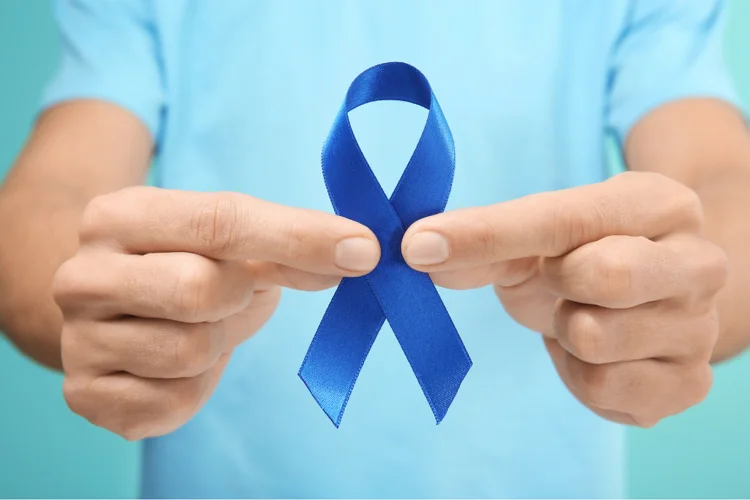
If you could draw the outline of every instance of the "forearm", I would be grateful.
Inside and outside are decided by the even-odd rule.
[[[152,146],[148,132],[140,121],[128,112],[111,104],[95,101],[76,101],[53,108],[41,117],[27,144],[0,190],[0,226],[3,230],[0,240],[0,329],[28,356],[52,368],[61,369],[60,352],[61,314],[52,297],[51,286],[55,272],[61,264],[75,253],[78,243],[78,225],[86,206],[95,196],[143,182],[150,159]]]
[[[747,300],[750,295],[750,225],[747,220],[750,215],[750,169],[742,169],[725,171],[712,177],[708,177],[699,184],[693,187],[699,195],[704,206],[706,236],[724,249],[729,261],[729,272],[727,284],[718,297],[718,304],[720,323],[720,336],[713,353],[713,361],[718,362],[734,356],[750,345],[750,305]]]
[[[630,169],[658,172],[678,180],[695,191],[702,201],[705,220],[704,231],[706,236],[723,249],[729,261],[728,282],[718,298],[720,335],[714,351],[713,361],[720,361],[737,354],[750,345],[750,308],[747,301],[750,296],[750,226],[747,221],[750,213],[750,135],[741,115],[733,108],[725,103],[708,99],[690,99],[666,104],[648,115],[635,126],[626,143],[626,161]]]
[[[60,331],[62,317],[52,298],[50,286],[54,274],[60,264],[74,253],[77,246],[77,228],[79,220],[88,200],[80,192],[57,185],[20,186],[16,189],[10,186],[0,192],[0,225],[3,229],[3,240],[0,246],[0,328],[18,348],[32,358],[49,367],[60,369]]]

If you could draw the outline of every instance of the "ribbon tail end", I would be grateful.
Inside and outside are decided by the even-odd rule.
[[[343,415],[345,406],[338,405],[329,403],[317,393],[318,391],[314,390],[308,382],[302,372],[302,369],[298,374],[299,378],[301,379],[316,402],[337,429],[339,428]]]
[[[470,369],[474,365],[467,353],[465,362],[460,369],[456,383],[451,388],[449,392],[444,394],[439,399],[430,397],[426,391],[425,392],[436,420],[436,425],[439,425],[445,417],[453,401],[457,395],[461,385],[465,379]]]

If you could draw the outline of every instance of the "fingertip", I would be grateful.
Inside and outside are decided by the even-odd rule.
[[[402,245],[402,254],[406,262],[413,267],[419,267],[440,264],[448,260],[450,256],[450,245],[447,238],[436,231],[426,230],[421,231],[417,230],[411,236],[403,238]]]
[[[373,270],[379,262],[381,253],[379,245],[373,234],[373,238],[363,237],[365,236],[348,237],[341,240],[336,244],[334,256],[336,266],[345,271],[352,272],[359,274],[365,274]]]
[[[407,228],[404,235],[402,243],[402,247],[417,234],[430,229],[436,225],[431,222],[436,218],[443,214],[437,214],[420,219],[415,222]]]

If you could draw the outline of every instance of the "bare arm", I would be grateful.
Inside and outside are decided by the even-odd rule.
[[[30,356],[54,368],[64,367],[63,395],[72,411],[131,440],[171,432],[192,417],[214,390],[235,347],[260,329],[276,310],[282,286],[316,291],[336,285],[342,276],[361,276],[375,267],[381,253],[374,233],[356,222],[327,213],[282,206],[237,193],[202,193],[127,186],[141,183],[153,149],[146,128],[126,112],[102,103],[80,103],[59,107],[44,116],[1,194],[0,223],[9,228],[0,244],[0,267],[3,271],[0,314],[11,339]]]
[[[726,252],[730,270],[727,285],[718,297],[720,333],[713,355],[713,361],[721,361],[739,353],[750,344],[750,233],[750,136],[740,114],[733,108],[718,101],[695,99],[680,101],[660,107],[638,123],[628,138],[625,149],[626,162],[631,170],[659,172],[681,182],[697,192],[703,204],[706,235]]]
[[[3,236],[0,240],[0,329],[28,356],[49,367],[60,369],[60,332],[62,316],[52,297],[50,287],[53,276],[60,264],[75,253],[78,243],[77,231],[80,217],[89,201],[96,196],[143,182],[151,158],[152,142],[146,127],[133,115],[119,107],[99,101],[82,101],[58,105],[41,116],[30,138],[0,190],[0,225],[3,229]]]

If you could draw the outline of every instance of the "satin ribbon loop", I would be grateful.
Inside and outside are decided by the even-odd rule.
[[[365,277],[343,279],[327,308],[298,374],[335,426],[339,426],[352,389],[373,343],[383,324],[387,319],[416,377],[438,423],[443,419],[472,363],[460,337],[430,277],[409,267],[401,255],[401,242],[406,228],[419,219],[444,211],[451,188],[455,163],[455,153],[452,135],[429,83],[422,73],[408,64],[393,62],[375,66],[361,73],[352,83],[323,148],[322,163],[324,178],[335,212],[369,227],[376,235],[381,246],[381,259],[377,267]],[[428,115],[422,135],[390,199],[386,195],[361,151],[350,124],[348,113],[361,105],[382,100],[404,101],[427,108]]]

